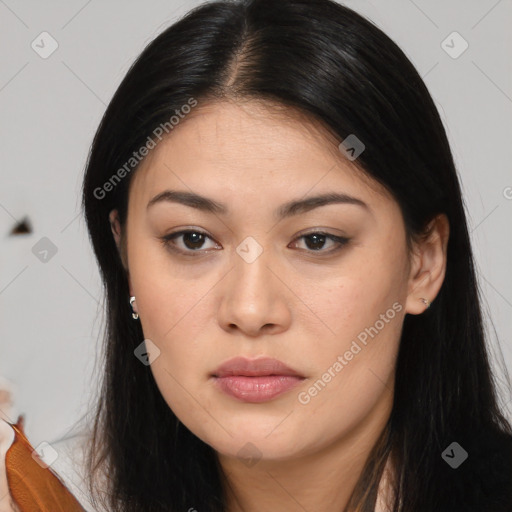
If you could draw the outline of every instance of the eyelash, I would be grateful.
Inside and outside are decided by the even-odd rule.
[[[206,233],[198,230],[185,230],[173,233],[172,233],[161,238],[163,245],[170,250],[185,256],[196,257],[202,252],[200,249],[196,250],[186,250],[178,249],[173,242],[174,239],[186,234],[197,234],[202,235],[212,240]],[[305,249],[306,252],[315,253],[320,253],[323,255],[329,255],[337,252],[349,243],[350,239],[345,237],[336,236],[322,231],[314,231],[302,235],[296,238],[293,242],[315,235],[319,235],[339,244],[337,248],[332,249],[328,251],[323,251],[322,249],[316,250],[311,250]]]

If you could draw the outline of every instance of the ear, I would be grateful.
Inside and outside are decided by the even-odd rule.
[[[128,268],[125,251],[124,252],[123,237],[122,228],[119,219],[119,214],[117,209],[113,209],[109,214],[109,219],[112,231],[121,261],[127,273],[128,280],[130,292],[130,295],[133,295],[129,271],[128,272]]]
[[[447,253],[449,234],[449,222],[446,214],[439,214],[429,223],[424,233],[414,244],[408,284],[408,293],[406,303],[406,313],[413,314],[422,314],[427,307],[420,299],[424,298],[433,303],[441,287],[446,273]]]
[[[109,219],[113,235],[119,252],[121,255],[121,226],[120,224],[118,210],[114,208],[109,214]]]

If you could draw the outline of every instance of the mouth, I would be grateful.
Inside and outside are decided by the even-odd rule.
[[[218,389],[229,396],[243,402],[260,403],[269,401],[294,388],[307,378],[278,360],[269,358],[249,359],[237,357],[222,364],[211,376]]]

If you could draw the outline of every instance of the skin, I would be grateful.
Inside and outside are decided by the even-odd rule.
[[[277,512],[344,510],[371,449],[389,418],[393,399],[394,371],[404,315],[423,313],[426,308],[419,298],[435,299],[445,275],[448,222],[442,214],[431,222],[431,235],[407,252],[404,223],[398,204],[384,189],[368,179],[337,148],[337,142],[316,123],[290,118],[255,101],[201,104],[148,155],[131,180],[127,224],[120,227],[115,209],[111,213],[111,228],[124,262],[145,338],[151,340],[161,352],[150,366],[163,397],[183,424],[215,449],[224,472],[229,512],[271,510]],[[217,390],[209,376],[224,361],[238,355],[254,358],[264,355],[279,359],[306,377],[299,386],[265,403],[243,403]],[[360,333],[377,322],[396,302],[401,308],[351,360],[305,405],[299,400],[348,349]],[[348,204],[329,204],[277,222],[273,211],[288,201],[334,191],[360,198],[369,208]],[[226,204],[229,214],[207,213],[178,203],[160,202],[147,209],[148,201],[166,189],[191,191]],[[185,229],[207,233],[204,239],[177,237],[174,246],[196,256],[179,255],[163,245],[161,237]],[[251,264],[235,251],[246,237],[253,237],[264,251]],[[319,242],[301,236],[320,231],[351,239],[345,246],[327,238]],[[254,457],[251,464],[238,454],[242,448]]]

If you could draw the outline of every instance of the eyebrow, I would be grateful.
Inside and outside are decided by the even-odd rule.
[[[316,208],[332,204],[347,204],[360,206],[370,212],[370,207],[360,199],[348,195],[343,193],[327,193],[303,199],[294,200],[284,204],[276,210],[275,215],[278,219],[282,219],[293,216],[305,213]],[[167,202],[176,203],[191,207],[204,212],[225,215],[229,213],[227,206],[223,203],[218,202],[214,200],[188,191],[170,190],[166,190],[153,197],[149,202],[146,209],[158,203]]]

